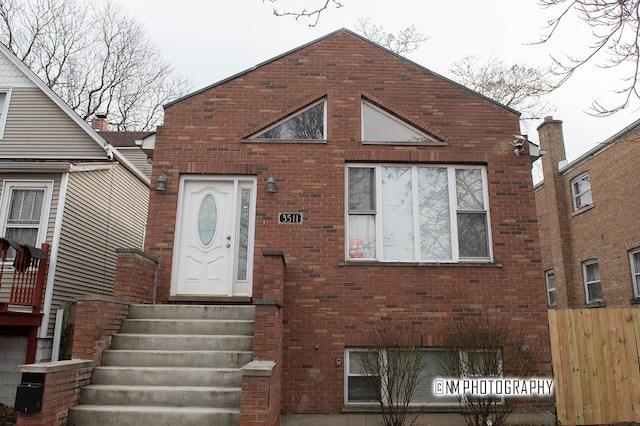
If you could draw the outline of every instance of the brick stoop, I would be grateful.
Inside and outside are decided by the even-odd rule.
[[[242,376],[241,367],[253,360],[253,336],[255,312],[253,306],[171,305],[133,305],[118,334],[113,337],[112,347],[104,352],[101,366],[94,369],[91,384],[82,388],[79,405],[70,410],[69,421],[73,426],[144,425],[213,425],[239,425]]]

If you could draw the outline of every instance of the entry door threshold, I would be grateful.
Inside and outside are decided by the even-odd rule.
[[[219,296],[197,295],[177,295],[169,297],[169,303],[208,304],[250,304],[253,299],[249,296]]]

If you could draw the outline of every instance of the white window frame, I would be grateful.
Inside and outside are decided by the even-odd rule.
[[[548,306],[552,307],[557,306],[557,288],[556,284],[555,273],[553,269],[551,270],[545,271],[545,279],[547,298],[547,302]],[[554,295],[555,302],[551,302],[551,296],[552,292]]]
[[[493,261],[493,250],[488,187],[487,170],[485,166],[478,165],[440,164],[394,164],[350,163],[346,165],[345,174],[345,260],[354,262],[371,261],[399,263],[408,262],[443,263],[457,263],[464,262],[489,263]],[[447,260],[422,259],[419,238],[414,239],[414,259],[392,260],[382,259],[384,240],[378,236],[383,235],[383,221],[381,220],[383,211],[382,182],[381,168],[390,167],[412,168],[412,182],[417,182],[417,172],[419,168],[442,168],[447,169],[450,223],[452,258]],[[484,210],[476,212],[484,213],[486,218],[487,257],[461,257],[458,237],[458,213],[473,213],[477,211],[459,210],[457,205],[456,182],[455,171],[464,169],[473,170],[481,170],[482,176]],[[375,200],[375,210],[370,212],[350,212],[349,205],[349,172],[350,168],[374,168],[375,182],[374,186]],[[349,248],[350,241],[349,217],[358,214],[375,216],[375,230],[376,240],[375,257],[366,257],[358,258],[350,257]],[[418,231],[419,223],[417,189],[419,185],[413,184],[414,233]]]
[[[635,265],[634,257],[636,256],[640,257],[640,247],[629,252],[630,267],[632,279],[632,283],[634,298],[640,298],[640,270],[636,270]]]
[[[596,260],[589,260],[582,263],[583,278],[584,284],[585,294],[585,298],[586,304],[590,304],[596,302],[604,302],[604,293],[601,298],[595,299],[590,299],[589,294],[589,286],[596,285],[596,284],[600,286],[600,291],[602,294],[602,282],[599,267],[599,262]],[[597,265],[598,271],[599,280],[595,281],[588,281],[587,276],[588,276],[587,269],[593,265]]]
[[[54,184],[53,181],[25,180],[4,180],[0,205],[0,236],[4,237],[6,235],[9,210],[9,205],[14,189],[39,190],[44,190],[42,208],[36,241],[36,246],[38,247],[45,242],[48,228],[49,217]]]
[[[0,106],[0,139],[4,139],[4,132],[6,124],[11,95],[12,91],[8,88],[0,88],[0,93],[5,93],[5,99],[4,104]]]
[[[571,183],[572,203],[574,212],[578,212],[588,208],[593,205],[593,195],[590,180],[590,176],[589,172],[584,172],[571,180],[570,185]],[[580,206],[578,206],[577,202],[578,198],[584,196],[588,191],[591,196],[591,203]],[[581,192],[577,192],[576,185],[579,181],[585,180],[586,179],[589,184],[589,189]]]

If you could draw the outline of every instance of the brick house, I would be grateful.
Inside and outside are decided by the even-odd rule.
[[[343,29],[167,105],[164,125],[157,131],[152,182],[165,175],[167,190],[151,193],[146,251],[160,260],[157,294],[160,303],[218,301],[266,303],[261,284],[267,272],[266,254],[281,251],[286,261],[284,278],[281,411],[285,413],[337,413],[357,405],[357,395],[350,395],[355,379],[348,368],[351,351],[365,346],[361,336],[367,323],[386,320],[409,320],[422,331],[425,349],[438,347],[443,329],[455,318],[484,316],[526,327],[528,344],[541,355],[540,375],[551,374],[544,294],[540,289],[541,261],[529,155],[516,156],[511,143],[519,128],[517,113],[375,45]]]
[[[640,206],[635,197],[629,197],[638,185],[631,177],[637,172],[636,149],[640,132],[640,120],[631,124],[570,163],[566,159],[561,121],[548,116],[538,129],[541,149],[547,152],[542,158],[544,181],[536,185],[535,192],[540,230],[543,265],[549,306],[558,308],[609,307],[627,307],[640,303],[640,225],[632,219]]]

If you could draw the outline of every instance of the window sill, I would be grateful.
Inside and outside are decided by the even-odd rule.
[[[599,300],[597,301],[593,301],[585,304],[584,307],[585,309],[596,308],[606,307],[606,304],[604,300]]]
[[[460,413],[461,409],[459,404],[455,403],[456,404],[444,405],[420,405],[410,406],[408,410],[411,413]],[[353,404],[355,405],[344,405],[342,409],[342,413],[381,413],[380,404],[367,404],[359,405]]]
[[[390,262],[367,260],[346,260],[338,263],[339,266],[370,266],[393,267],[473,267],[502,268],[502,263],[486,261],[470,262]]]
[[[594,204],[591,204],[589,205],[573,211],[573,216],[576,216],[580,214],[588,211],[596,207]]]
[[[629,301],[631,305],[640,305],[640,297],[636,297],[629,300]]]

